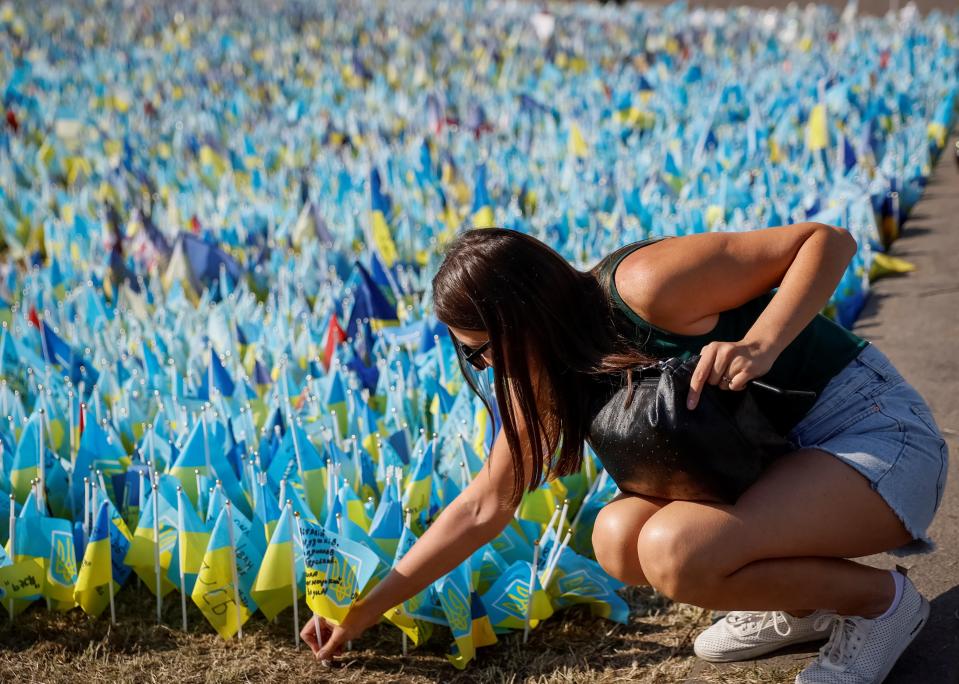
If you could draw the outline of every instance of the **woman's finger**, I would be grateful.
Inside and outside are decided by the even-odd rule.
[[[730,359],[730,349],[727,347],[721,347],[717,349],[715,357],[708,382],[713,385],[723,385],[723,378],[726,377]]]
[[[690,382],[689,390],[687,398],[687,406],[689,410],[693,410],[697,405],[703,388],[711,373],[714,361],[716,349],[711,343],[703,348],[699,362],[693,372]]]
[[[742,357],[735,357],[729,365],[726,374],[730,381],[727,386],[729,390],[738,391],[745,389],[747,382],[753,378],[749,370],[749,362]]]
[[[314,654],[315,654],[319,651],[320,647],[315,628],[314,620],[310,619],[304,626],[301,631],[300,634],[301,639],[309,646]]]
[[[322,646],[316,656],[316,658],[328,664],[332,661],[333,656],[338,655],[341,651],[346,639],[344,630],[340,629],[335,629],[330,636],[326,638]]]

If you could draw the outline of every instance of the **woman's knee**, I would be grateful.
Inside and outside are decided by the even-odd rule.
[[[650,585],[675,601],[697,605],[706,605],[715,589],[722,580],[723,572],[718,555],[722,545],[699,528],[691,527],[689,521],[679,516],[654,516],[641,530],[637,543],[638,554],[642,570]]]
[[[610,504],[600,510],[593,527],[592,542],[594,553],[598,562],[609,575],[629,585],[649,584],[640,565],[637,543],[639,535],[646,517],[637,517],[634,512]]]

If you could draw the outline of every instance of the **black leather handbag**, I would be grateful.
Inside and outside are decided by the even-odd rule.
[[[672,358],[635,370],[632,388],[611,386],[597,393],[587,440],[621,491],[667,499],[714,501],[732,503],[751,485],[770,462],[791,449],[788,441],[772,425],[760,408],[754,393],[756,387],[779,394],[813,394],[806,392],[792,392],[754,381],[741,391],[722,390],[707,383],[694,410],[688,410],[686,403],[691,378],[700,357],[694,356],[684,360]]]

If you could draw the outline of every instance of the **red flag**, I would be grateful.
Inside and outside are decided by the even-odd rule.
[[[323,362],[325,370],[328,370],[336,345],[346,340],[346,334],[340,326],[334,312],[331,317],[325,341]]]
[[[79,432],[82,437],[83,433],[85,428],[85,417],[86,409],[85,404],[81,403],[79,413]]]
[[[6,112],[6,121],[8,125],[13,131],[15,133],[17,133],[19,128],[19,123],[13,110],[9,108]]]
[[[28,315],[28,322],[39,330],[41,326],[40,320],[36,311],[34,307],[31,306]]]

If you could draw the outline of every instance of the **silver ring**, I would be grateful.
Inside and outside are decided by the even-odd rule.
[[[727,385],[730,384],[731,380],[728,375],[724,375],[721,377],[721,381],[725,382]]]

